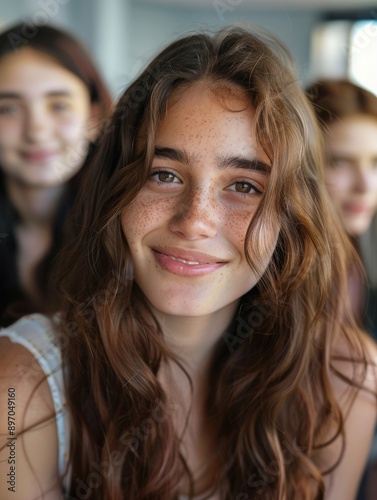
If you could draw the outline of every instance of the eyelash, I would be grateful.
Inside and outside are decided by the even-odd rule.
[[[241,192],[234,189],[230,190],[238,194],[237,196],[247,197],[254,196],[258,196],[262,194],[262,191],[256,187],[253,183],[248,180],[244,179],[240,179],[232,183],[228,188],[237,184],[246,184],[250,186],[251,191],[247,193]],[[166,169],[156,169],[150,174],[150,178],[154,178],[154,182],[155,182],[160,186],[164,184],[179,184],[176,182],[165,182],[158,180],[158,175],[162,173],[168,174],[172,176],[176,179],[180,180],[177,175],[170,171]]]

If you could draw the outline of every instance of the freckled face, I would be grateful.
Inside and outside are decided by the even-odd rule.
[[[377,120],[367,115],[353,115],[330,126],[327,142],[330,161],[325,171],[328,189],[339,208],[347,232],[354,236],[360,235],[367,230],[377,209]]]
[[[171,105],[157,132],[154,157],[149,179],[132,204],[122,213],[122,227],[130,248],[135,267],[136,281],[152,306],[162,313],[179,316],[206,316],[225,308],[234,311],[240,297],[250,290],[258,280],[246,261],[244,247],[246,232],[267,185],[269,174],[268,160],[257,144],[253,128],[254,112],[245,97],[227,97],[226,106],[203,84],[196,84],[185,91],[181,97]],[[269,234],[266,238],[268,251],[261,266],[265,269],[271,257],[277,234]]]

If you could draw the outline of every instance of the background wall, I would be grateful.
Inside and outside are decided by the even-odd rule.
[[[214,29],[231,23],[256,25],[265,28],[279,38],[288,47],[296,61],[299,80],[305,84],[309,73],[311,31],[323,16],[324,8],[314,7],[313,2],[299,1],[300,7],[282,7],[283,1],[273,8],[258,7],[255,0],[215,0],[189,3],[180,1],[159,4],[158,0],[0,0],[0,23],[2,27],[21,20],[31,27],[39,22],[50,22],[69,29],[83,40],[88,45],[101,68],[115,96],[140,70],[156,52],[173,38],[185,32],[199,28]]]

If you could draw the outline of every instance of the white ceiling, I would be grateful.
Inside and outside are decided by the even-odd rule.
[[[232,9],[236,8],[253,9],[272,9],[276,8],[283,9],[287,8],[298,9],[315,9],[336,10],[359,9],[364,9],[369,10],[375,13],[375,17],[377,17],[377,0],[144,0],[138,1],[141,3],[155,5],[170,5],[172,6],[213,8],[217,5],[218,8]]]

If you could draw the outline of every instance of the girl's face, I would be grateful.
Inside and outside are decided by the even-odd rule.
[[[257,144],[254,129],[254,113],[245,97],[228,96],[225,101],[215,97],[205,84],[195,84],[171,105],[157,132],[154,157],[149,179],[132,204],[122,213],[122,227],[130,248],[135,267],[136,282],[151,304],[160,312],[180,316],[205,316],[228,306],[235,307],[239,298],[251,289],[258,280],[246,261],[244,247],[246,231],[256,211],[268,183],[270,167],[266,156]],[[270,260],[277,237],[276,231],[266,229],[265,244],[267,249],[261,267],[265,268]]]
[[[330,193],[338,205],[346,230],[351,236],[357,236],[366,231],[377,208],[377,120],[367,115],[354,115],[331,125],[327,139],[329,162],[325,171],[326,182]]]
[[[6,175],[27,185],[40,186],[53,186],[63,183],[73,176],[80,168],[87,152],[90,138],[94,138],[95,126],[96,125],[87,87],[79,78],[46,55],[32,49],[24,48],[16,53],[7,55],[0,59],[0,167]]]

